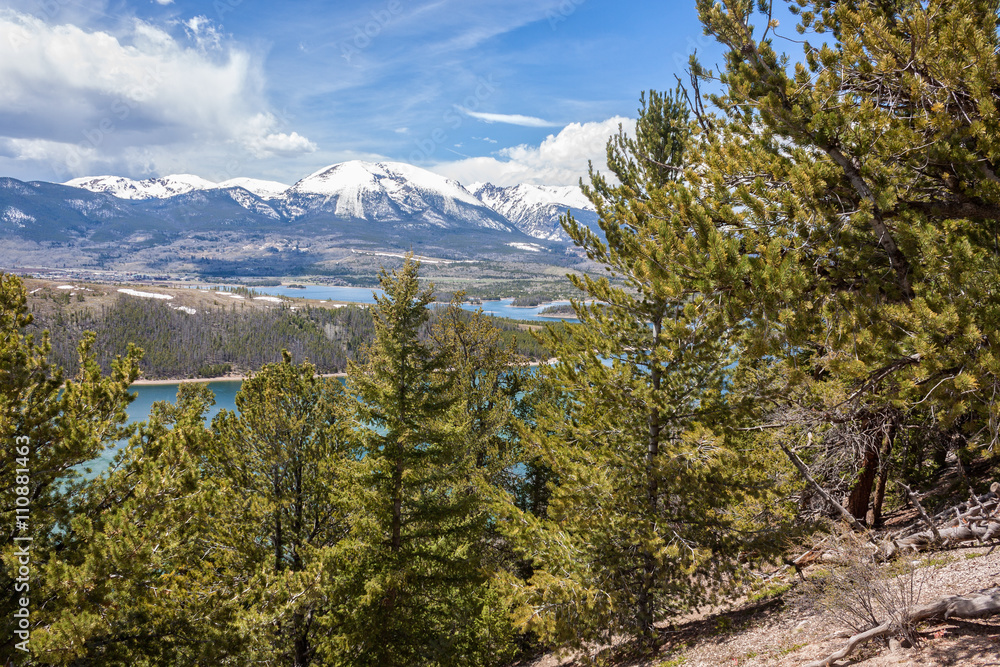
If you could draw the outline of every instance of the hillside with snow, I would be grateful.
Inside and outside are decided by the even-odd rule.
[[[505,187],[484,183],[470,186],[477,198],[507,219],[522,232],[537,239],[569,243],[570,239],[560,226],[559,218],[569,210],[583,224],[594,227],[596,222],[595,208],[576,186],[542,186],[526,184]]]
[[[285,209],[292,218],[317,213],[331,213],[337,217],[346,219],[417,224],[445,228],[467,225],[503,232],[514,231],[509,222],[455,181],[414,166],[402,163],[350,161],[322,169],[294,184],[284,195]]]

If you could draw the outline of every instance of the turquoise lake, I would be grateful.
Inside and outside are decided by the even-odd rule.
[[[136,423],[147,420],[153,403],[160,401],[175,402],[179,383],[172,383],[160,385],[133,385],[130,390],[137,395],[127,409],[130,423]],[[207,415],[208,422],[223,409],[235,410],[235,397],[242,383],[242,380],[209,381],[208,386],[215,395],[216,402]],[[113,448],[107,450],[94,460],[85,465],[96,472],[108,467],[118,448]]]
[[[254,288],[257,292],[270,295],[365,304],[373,304],[375,293],[382,294],[381,289],[309,285],[303,288],[273,287]],[[137,423],[147,419],[153,403],[160,401],[175,402],[179,382],[159,385],[134,385],[131,390],[138,395],[127,409],[130,422]],[[489,315],[525,321],[558,321],[558,319],[539,315],[540,311],[550,306],[568,304],[568,301],[558,301],[534,307],[514,307],[512,299],[492,301],[485,301],[480,304],[464,304],[463,308],[472,311],[480,310]],[[239,380],[222,380],[206,383],[214,394],[216,402],[206,418],[210,421],[222,409],[235,410],[235,397],[243,381]],[[87,465],[96,470],[106,467],[116,452],[111,449]],[[569,321],[577,321],[572,318],[563,318]]]
[[[363,304],[375,304],[375,293],[382,295],[382,290],[370,288],[307,285],[302,288],[280,287],[254,287],[255,291],[262,294],[323,301],[336,301]],[[555,305],[567,305],[569,301],[559,301],[547,303],[534,307],[513,307],[513,298],[504,300],[485,301],[480,304],[462,304],[464,309],[474,311],[480,309],[489,315],[527,321],[553,321],[555,318],[540,316],[540,311]],[[576,321],[572,318],[564,318],[568,321]]]

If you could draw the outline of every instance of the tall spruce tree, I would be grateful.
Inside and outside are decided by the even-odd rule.
[[[364,362],[349,364],[347,387],[357,402],[356,433],[364,453],[362,474],[358,478],[354,497],[361,507],[345,556],[353,573],[353,599],[333,626],[328,656],[331,662],[359,665],[451,665],[474,664],[476,649],[469,635],[482,611],[481,597],[484,577],[475,545],[484,528],[486,513],[478,495],[467,491],[475,473],[475,457],[465,447],[466,416],[461,411],[448,351],[436,350],[419,336],[433,298],[432,288],[420,289],[417,263],[408,255],[399,271],[383,271],[380,280],[383,291],[372,311],[376,332]]]
[[[559,360],[543,376],[558,398],[540,407],[535,432],[542,456],[554,476],[547,518],[534,528],[534,575],[528,590],[533,626],[554,642],[574,642],[621,633],[639,633],[646,642],[654,641],[654,624],[667,613],[705,600],[719,583],[735,573],[740,550],[759,547],[751,533],[762,525],[739,524],[735,505],[750,499],[740,478],[746,470],[724,432],[729,407],[725,387],[734,339],[717,301],[699,290],[699,272],[705,258],[691,233],[689,221],[668,206],[668,195],[683,173],[690,135],[686,107],[676,96],[651,92],[641,106],[634,139],[622,130],[608,144],[608,164],[618,184],[593,171],[585,192],[597,208],[606,242],[567,215],[563,227],[588,256],[606,267],[612,278],[570,277],[589,302],[574,302],[580,326],[549,329],[546,342]]]

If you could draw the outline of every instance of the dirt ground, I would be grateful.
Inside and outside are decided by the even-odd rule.
[[[816,593],[800,582],[780,597],[728,610],[705,613],[661,629],[662,645],[657,655],[630,659],[623,647],[604,647],[591,654],[619,667],[798,667],[831,654],[845,645],[846,639],[836,634],[846,629],[820,602]],[[1000,615],[985,619],[935,622],[918,627],[919,641],[913,648],[891,647],[878,640],[871,641],[846,659],[833,663],[839,667],[932,667],[953,665],[964,667],[1000,667]],[[1000,549],[991,551],[990,547],[976,547],[930,553],[916,558],[915,580],[919,583],[918,605],[953,595],[962,595],[1000,586]],[[567,667],[585,664],[578,656],[545,655],[524,667]],[[806,571],[807,580],[818,576]]]

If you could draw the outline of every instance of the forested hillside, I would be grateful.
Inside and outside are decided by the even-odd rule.
[[[251,316],[227,309],[195,321],[153,305],[125,303],[69,320],[109,334],[103,369],[86,337],[72,379],[51,363],[48,338],[26,336],[32,325],[25,288],[16,276],[0,275],[0,440],[17,445],[2,460],[0,476],[12,481],[0,510],[5,528],[0,606],[14,623],[0,642],[0,656],[43,665],[241,665],[502,666],[540,652],[621,643],[604,657],[627,664],[681,664],[663,652],[681,615],[740,597],[768,595],[776,576],[831,555],[819,577],[840,599],[893,581],[919,551],[1000,537],[1000,398],[1000,5],[996,1],[788,2],[801,34],[778,40],[770,2],[697,0],[704,29],[727,49],[719,72],[693,62],[686,87],[641,95],[635,134],[622,130],[607,143],[608,171],[593,167],[583,191],[598,210],[600,235],[567,215],[562,226],[582,252],[605,268],[609,278],[571,276],[579,325],[544,327],[538,338],[555,359],[531,374],[508,337],[487,317],[426,308],[435,299],[412,256],[379,276],[385,296],[363,314],[278,310]],[[212,398],[204,387],[182,384],[176,404],[159,404],[102,476],[82,481],[73,470],[122,437],[129,386],[142,363],[122,335],[144,344],[166,364],[264,363],[244,384],[233,411],[204,423]],[[827,667],[873,636],[912,642],[929,634],[920,622],[998,614],[1000,591],[996,586],[916,607],[916,596],[873,603],[862,597],[849,643],[810,665]],[[246,354],[245,361],[156,351],[180,331],[179,347],[207,345],[212,354]],[[345,383],[327,380],[299,354],[347,364]],[[886,534],[885,515],[905,507],[915,523]],[[30,568],[21,544],[31,537]]]
[[[281,359],[282,350],[288,350],[295,359],[309,360],[320,373],[340,373],[346,370],[348,360],[356,359],[371,340],[374,332],[370,311],[357,305],[335,308],[291,306],[249,309],[241,304],[203,309],[192,315],[158,300],[119,296],[110,304],[93,307],[78,303],[63,295],[65,299],[46,303],[46,308],[40,309],[29,331],[39,334],[49,330],[52,347],[51,361],[74,374],[78,367],[77,345],[86,331],[95,333],[93,350],[100,368],[107,372],[115,358],[126,353],[130,343],[143,350],[141,366],[144,379],[176,379],[244,374]],[[520,352],[532,360],[543,360],[550,356],[523,325],[497,318],[494,323]],[[426,337],[440,313],[432,308],[429,324],[421,334]]]

